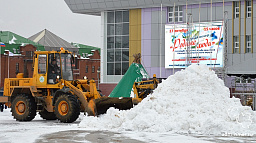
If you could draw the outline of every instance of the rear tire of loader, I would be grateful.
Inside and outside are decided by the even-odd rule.
[[[4,104],[0,103],[0,112],[3,112],[4,106]]]
[[[11,108],[12,116],[18,121],[29,121],[33,120],[36,115],[36,105],[34,97],[33,97],[29,95],[25,95],[21,94],[23,95],[17,95],[14,99],[11,104]]]
[[[54,109],[55,109],[55,114],[58,120],[65,123],[70,123],[76,121],[80,113],[80,108],[78,100],[74,95],[66,94],[62,94],[64,95],[61,95],[57,98]]]
[[[48,120],[56,120],[57,118],[54,112],[48,112],[45,108],[43,111],[39,112],[40,115],[43,119]]]

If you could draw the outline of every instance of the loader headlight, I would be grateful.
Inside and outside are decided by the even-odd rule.
[[[87,78],[85,75],[84,77],[85,81]]]
[[[61,78],[59,77],[61,76],[57,75],[57,79]]]

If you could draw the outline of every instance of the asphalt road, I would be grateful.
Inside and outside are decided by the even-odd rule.
[[[66,130],[68,131],[64,131],[48,134],[44,135],[39,137],[35,142],[38,143],[50,143],[55,142],[64,143],[68,143],[72,142],[74,143],[81,142],[104,143],[145,143],[143,142],[138,140],[132,139],[123,135],[119,133],[110,132],[106,131],[92,131],[74,130]]]

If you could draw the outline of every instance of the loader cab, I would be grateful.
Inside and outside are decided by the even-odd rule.
[[[72,61],[71,59],[72,57],[70,52],[62,52],[52,51],[38,51],[37,50],[36,55],[34,58],[34,69],[35,67],[34,74],[35,82],[36,86],[44,87],[48,85],[52,85],[57,84],[57,80],[55,79],[63,79],[68,81],[72,81],[73,79],[72,66]]]
[[[68,81],[72,81],[73,80],[73,76],[71,64],[71,54],[69,53],[53,53],[48,55],[48,84],[54,84],[58,83],[56,81],[57,77],[59,79],[63,79]]]

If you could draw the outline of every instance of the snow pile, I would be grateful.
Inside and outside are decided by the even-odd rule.
[[[193,133],[201,134],[226,135],[233,135],[250,136],[256,133],[256,121],[255,114],[250,107],[242,106],[238,98],[229,98],[229,89],[225,87],[223,81],[217,77],[218,76],[205,65],[191,65],[191,66],[169,77],[159,85],[152,95],[150,95],[139,104],[130,110],[124,111],[120,111],[111,107],[107,112],[107,113],[98,117],[84,117],[79,126],[88,128],[89,127],[101,129],[106,129],[129,130],[136,131],[159,132]]]

